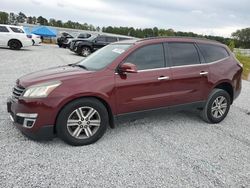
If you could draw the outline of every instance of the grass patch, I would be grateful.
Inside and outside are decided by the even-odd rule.
[[[237,59],[239,60],[242,65],[243,63],[243,78],[246,79],[249,77],[250,71],[250,57],[242,55],[243,54],[237,53],[236,56]]]

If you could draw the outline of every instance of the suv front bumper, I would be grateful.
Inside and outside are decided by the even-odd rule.
[[[55,137],[54,130],[54,125],[42,125],[38,122],[41,122],[41,118],[44,118],[44,114],[38,113],[34,113],[34,112],[31,105],[27,103],[24,102],[20,103],[10,98],[8,98],[7,103],[7,110],[10,115],[10,118],[13,123],[23,134],[32,139],[37,140],[50,140],[54,138]]]

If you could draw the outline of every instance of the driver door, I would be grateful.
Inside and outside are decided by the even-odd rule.
[[[136,73],[116,74],[115,80],[116,88],[116,101],[117,113],[120,114],[157,108],[165,106],[171,105],[172,102],[171,97],[171,91],[170,80],[172,75],[170,69],[166,65],[164,54],[163,44],[159,43],[160,44],[155,44],[144,46],[131,53],[128,57],[124,63],[131,63],[136,65],[139,71]]]

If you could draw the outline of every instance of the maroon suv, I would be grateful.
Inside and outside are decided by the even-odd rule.
[[[242,68],[234,56],[226,46],[214,41],[189,38],[155,38],[149,39],[124,41],[111,44],[94,53],[80,62],[32,73],[18,79],[12,93],[12,97],[8,100],[7,105],[11,118],[22,132],[32,138],[41,139],[50,139],[57,135],[66,142],[72,145],[84,145],[93,143],[103,136],[108,126],[114,127],[114,123],[117,118],[132,115],[146,114],[150,111],[170,109],[182,109],[186,107],[198,108],[204,121],[211,123],[218,123],[225,118],[233,101],[240,93]]]

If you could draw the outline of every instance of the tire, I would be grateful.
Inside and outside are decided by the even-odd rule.
[[[108,113],[106,107],[98,100],[94,98],[83,98],[74,101],[66,105],[61,111],[58,116],[56,124],[56,130],[59,138],[60,138],[67,143],[74,146],[79,146],[92,144],[98,140],[103,136],[106,131],[107,127],[109,123]]]
[[[225,90],[219,89],[214,89],[209,96],[205,106],[201,112],[201,116],[203,120],[209,123],[211,123],[213,124],[221,122],[227,115],[230,108],[231,102],[230,95]]]
[[[83,46],[81,49],[80,54],[81,56],[86,57],[90,55],[91,53],[91,49],[87,46]]]
[[[20,50],[22,46],[22,44],[17,40],[11,40],[10,39],[9,44],[10,49],[15,50]]]

